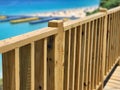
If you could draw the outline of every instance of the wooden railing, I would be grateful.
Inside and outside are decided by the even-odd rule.
[[[65,22],[64,24],[62,20],[55,21],[57,20],[50,21],[47,28],[42,29],[38,30],[22,35],[0,41],[0,51],[2,55],[3,69],[3,90],[103,90],[104,81],[110,73],[114,66],[118,63],[120,54],[120,36],[119,38],[120,32],[120,7],[109,10],[103,10],[95,15],[89,16],[85,18],[72,21]]]

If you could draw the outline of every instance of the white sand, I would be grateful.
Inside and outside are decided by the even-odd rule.
[[[82,18],[86,16],[86,12],[91,12],[97,9],[99,7],[97,6],[93,6],[91,7],[79,8],[71,9],[63,10],[51,12],[39,13],[33,14],[30,16],[36,16],[47,17],[51,17],[49,16],[54,17],[73,17]]]

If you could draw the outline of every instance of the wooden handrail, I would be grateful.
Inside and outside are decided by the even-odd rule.
[[[21,35],[11,38],[10,38],[3,40],[0,41],[0,53],[4,53],[5,52],[16,48],[19,47],[23,46],[32,42],[35,41],[42,39],[49,36],[57,34],[58,30],[57,32],[57,28],[54,28],[48,27],[46,28],[45,28],[31,32]]]
[[[70,28],[78,26],[78,25],[86,23],[94,20],[102,17],[105,16],[105,13],[98,12],[100,13],[97,13],[93,15],[88,16],[84,18],[79,19],[71,21],[70,20],[64,23],[64,29],[65,31],[69,29]]]
[[[107,11],[108,14],[110,14],[120,11],[120,6],[113,8]]]

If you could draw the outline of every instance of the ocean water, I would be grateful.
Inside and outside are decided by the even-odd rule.
[[[91,0],[51,0],[45,1],[47,0],[42,0],[39,2],[35,0],[29,0],[27,3],[26,0],[23,1],[24,0],[10,0],[15,2],[8,3],[4,2],[4,4],[0,5],[0,14],[6,15],[15,14],[15,15],[22,14],[36,13],[41,12],[53,11],[65,9],[72,8],[84,7],[89,6],[98,5],[100,1],[101,0],[92,0],[92,3]]]
[[[41,12],[49,12],[54,11],[67,9],[74,8],[87,7],[92,6],[99,5],[100,0],[92,0],[92,3],[91,0],[63,0],[59,1],[61,0],[56,0],[51,2],[46,0],[44,2],[42,1],[38,1],[34,2],[31,0],[27,2],[24,1],[26,0],[21,0],[21,3],[20,0],[14,0],[16,1],[9,0],[11,1],[5,0],[4,1],[0,1],[0,15],[26,15],[33,14]],[[42,28],[47,26],[47,23],[31,25],[27,23],[15,24],[11,24],[8,22],[4,22],[6,23],[0,23],[0,40],[1,40],[12,37],[18,35],[22,34],[35,30]],[[2,58],[0,54],[0,78],[2,78]]]

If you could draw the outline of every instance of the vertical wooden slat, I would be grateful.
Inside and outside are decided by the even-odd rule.
[[[113,18],[111,14],[110,15],[110,31],[109,42],[109,46],[108,50],[109,48],[108,54],[109,52],[108,59],[108,63],[107,74],[111,66],[111,50],[112,44],[111,46],[112,36],[112,26]]]
[[[47,38],[45,38],[44,41],[44,60],[43,58],[44,62],[43,65],[44,63],[44,71],[43,69],[44,73],[44,88],[43,86],[44,90],[47,90]]]
[[[104,24],[105,20],[104,22],[105,18],[106,17],[102,17],[102,21],[101,30],[102,34],[101,38],[102,36],[101,41],[101,68],[100,72],[103,72],[99,75],[101,75],[100,78],[101,83],[103,84],[103,78],[104,80],[103,73],[104,73],[103,69],[103,53],[104,41]],[[103,87],[104,86],[101,86],[101,90]],[[104,65],[105,65],[105,64],[104,63]],[[104,75],[105,75],[106,74],[104,74]]]
[[[106,53],[106,66],[104,67],[106,67],[105,71],[105,75],[107,75],[107,71],[109,70],[109,49],[110,37],[110,15],[108,15],[108,19],[107,23],[108,21],[107,34],[107,40]]]
[[[113,13],[113,17],[112,28],[112,37],[111,42],[112,40],[111,53],[111,63],[109,71],[110,70],[111,70],[112,65],[113,66],[114,61],[113,57],[114,59],[114,34],[115,24],[114,26],[115,22],[115,13]]]
[[[120,46],[117,48],[119,48],[118,51],[118,55],[120,55]],[[118,30],[119,34],[118,38],[120,38],[120,30]],[[120,28],[120,22],[119,23],[118,27],[119,26],[118,28]],[[120,45],[120,39],[118,42],[119,44],[117,45]],[[119,17],[118,18],[120,18],[120,10],[119,13]],[[118,20],[119,20],[120,19],[118,19]],[[119,62],[120,62],[120,61],[119,60]]]
[[[35,90],[35,46],[33,41],[31,44],[31,89],[29,90]]]
[[[89,64],[90,50],[90,38],[91,40],[90,33],[90,23],[87,23],[86,28],[86,54],[85,67],[85,71],[84,69],[85,73],[84,84],[84,90],[87,90],[89,82],[88,79],[89,74],[88,76],[88,71],[89,67],[88,69]]]
[[[103,46],[104,32],[104,19],[105,18],[101,17],[101,30],[100,28],[101,32],[100,45],[100,56],[99,60],[100,58],[99,63],[99,79],[100,83],[98,84],[101,84],[99,88],[99,90],[103,90],[103,84],[104,84],[103,80],[104,76],[103,78],[103,73],[104,73],[102,69],[103,69],[103,61],[102,63],[103,59]]]
[[[16,90],[16,83],[15,76],[16,76],[15,72],[16,74],[15,69],[15,50],[11,50],[13,51],[9,51],[2,54],[2,58],[3,68],[3,90]]]
[[[94,85],[95,73],[95,62],[96,50],[96,35],[97,37],[96,32],[97,34],[96,25],[96,20],[93,22],[95,22],[94,25],[94,36],[93,41],[94,39],[93,44],[93,50],[92,55],[93,53],[92,58],[92,73],[91,77],[92,81],[91,79],[92,84],[91,89],[94,89]]]
[[[81,54],[81,66],[80,69],[81,67],[80,74],[81,72],[80,79],[80,90],[83,90],[84,88],[84,73],[85,65],[86,51],[86,24],[85,24],[83,25],[82,26],[82,40],[81,44],[82,42],[81,49],[82,53]]]
[[[114,65],[115,63],[117,58],[116,55],[117,55],[116,53],[117,43],[116,45],[117,33],[116,35],[117,28],[117,24],[116,24],[115,23],[115,27],[114,38]],[[117,23],[117,20],[116,21],[117,17],[117,11],[115,14],[115,22]]]
[[[94,67],[94,71],[95,69],[94,74],[94,79],[95,77],[94,82],[94,89],[96,89],[97,83],[96,84],[97,74],[97,60],[98,62],[97,58],[98,50],[100,48],[97,48],[98,44],[98,35],[99,37],[98,30],[98,19],[96,19],[96,29],[95,27],[96,33],[96,47],[95,45],[96,48],[95,53],[96,53],[94,58],[95,60],[94,65],[95,63]]]
[[[69,81],[70,73],[70,51],[71,47],[70,49],[71,45],[71,30],[69,30],[65,32],[65,62],[64,66],[65,64],[64,73],[64,90],[69,90],[69,85],[70,79]]]
[[[108,70],[110,70],[113,64],[114,60],[113,61],[114,55],[114,30],[115,26],[114,28],[115,18],[115,14],[113,12],[113,17],[112,28],[112,32],[111,45],[111,60],[110,69]]]
[[[70,84],[69,87],[70,85],[70,90],[74,90],[74,86],[75,82],[74,79],[75,81],[75,62],[76,48],[76,28],[72,28],[71,31],[71,38],[72,36],[71,41],[71,49],[70,62]]]
[[[55,36],[50,36],[49,38],[48,36],[47,45],[47,88],[51,90],[55,90],[54,86],[55,88],[55,78],[54,77],[55,71],[54,67],[55,69],[54,65],[55,67],[55,47],[54,49],[55,45]]]
[[[120,39],[117,38],[117,29],[118,25],[117,18],[118,12],[116,12],[116,21],[115,22],[117,23],[115,27],[116,27],[115,30],[115,47],[114,45],[115,49],[115,51],[114,60],[115,58],[114,63],[115,63],[117,59],[118,55],[117,57],[117,47],[118,43],[116,42]]]
[[[102,74],[101,76],[102,66],[102,52],[103,40],[102,41],[103,37],[103,27],[102,29],[103,25],[103,21],[101,17],[100,19],[101,20],[100,27],[100,46],[99,59],[99,82],[102,83],[101,78]]]
[[[31,45],[30,44],[25,46],[24,46],[20,48],[20,90],[31,90]]]
[[[98,19],[97,22],[98,22],[97,25],[97,30],[96,28],[97,32],[97,45],[96,49],[97,47],[96,52],[96,62],[95,69],[96,67],[95,71],[96,75],[95,78],[95,83],[96,85],[94,86],[100,85],[99,84],[99,79],[98,75],[99,77],[98,73],[98,69],[100,65],[99,64],[99,55],[100,41],[100,19]],[[95,87],[95,88],[96,88],[97,87]]]
[[[81,39],[82,33],[81,26],[78,26],[77,29],[77,36],[76,49],[76,58],[75,71],[75,85],[74,90],[80,90],[80,86],[79,88],[80,82],[80,68],[81,58],[80,60],[81,56]]]
[[[105,64],[106,50],[106,41],[107,37],[106,39],[107,35],[107,17],[108,19],[107,13],[104,18],[103,16],[104,20],[104,32],[103,36],[104,34],[103,41],[103,53],[102,66],[102,88],[100,89],[103,89],[104,85],[104,78],[105,72],[104,74],[105,70]],[[106,14],[106,11],[105,12]]]
[[[41,39],[43,40],[36,41],[35,46],[35,90],[41,89],[46,90],[47,88],[47,81],[46,83],[47,77],[47,39],[45,38],[46,39]]]
[[[111,34],[110,38],[111,36],[110,43],[110,54],[109,58],[110,56],[109,60],[110,58],[109,63],[109,68],[108,72],[110,70],[112,63],[112,54],[113,44],[112,46],[113,42],[112,44],[113,40],[112,41],[113,37],[113,24],[112,24],[114,21],[114,17],[112,12],[111,17]]]
[[[117,58],[116,57],[117,54],[116,53],[116,46],[117,48],[116,41],[117,37],[116,32],[117,28],[117,24],[115,24],[114,35],[114,65]],[[115,14],[115,23],[117,23],[117,19],[116,21],[117,15],[117,11]]]
[[[19,57],[20,57],[19,54],[19,48],[16,48],[15,51],[15,81],[16,87],[15,85],[15,90],[20,90],[20,70]]]
[[[101,41],[100,43],[101,35],[101,18],[99,18],[98,21],[98,32],[97,36],[98,34],[98,39],[97,52],[97,56],[96,59],[97,57],[97,62],[96,66],[97,64],[96,69],[96,84],[99,85],[100,79],[99,81],[99,76],[100,72],[99,74],[100,64],[100,45]]]
[[[90,28],[91,26],[91,41],[90,50],[90,54],[89,67],[89,83],[88,90],[91,90],[92,82],[91,81],[92,69],[92,56],[93,48],[93,44],[94,32],[94,21],[91,21],[93,22],[89,22],[91,23]]]
[[[116,31],[117,35],[117,39],[119,38],[119,12],[118,10],[117,17],[117,33]],[[119,48],[119,40],[117,40],[117,47],[116,49],[117,57],[119,56],[118,52]]]
[[[119,31],[120,25],[119,19],[120,17],[119,18],[120,11],[118,11],[117,16],[117,39],[119,39],[119,35],[120,35]],[[116,54],[117,52],[117,58],[119,55],[119,40],[117,40],[117,47],[116,50],[117,48]]]

